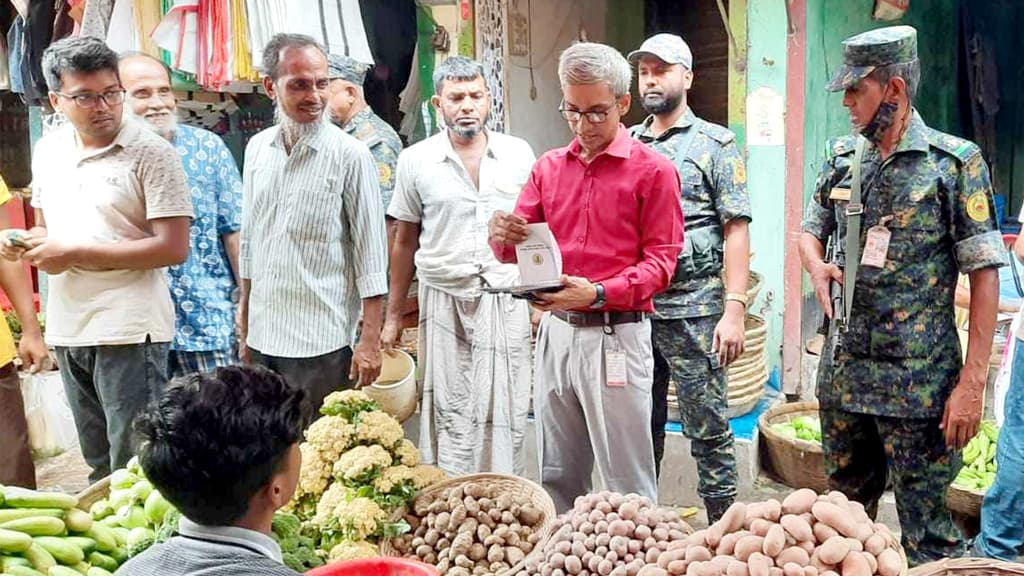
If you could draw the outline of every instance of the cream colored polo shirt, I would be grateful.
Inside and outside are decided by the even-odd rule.
[[[99,151],[81,152],[74,127],[69,123],[42,138],[36,145],[33,155],[33,206],[42,210],[49,237],[72,243],[113,243],[147,238],[153,235],[151,220],[192,215],[191,200],[180,158],[171,144],[135,121],[125,119],[120,132],[111,145]],[[137,344],[149,338],[154,342],[170,342],[174,332],[174,313],[164,269],[127,270],[100,270],[74,267],[58,275],[49,275],[49,291],[46,309],[46,343],[55,346],[83,346]]]

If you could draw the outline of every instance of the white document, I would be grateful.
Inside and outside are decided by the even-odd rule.
[[[560,251],[554,236],[546,222],[528,224],[528,236],[526,240],[516,246],[517,261],[522,284],[530,286],[535,285],[559,285],[562,272],[562,263]]]

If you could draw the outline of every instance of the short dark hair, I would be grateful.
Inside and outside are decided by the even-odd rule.
[[[142,439],[139,455],[140,463],[148,479],[184,516],[201,525],[230,526],[248,512],[251,498],[281,469],[290,448],[301,439],[304,421],[305,391],[289,384],[277,374],[259,366],[220,367],[212,374],[196,374],[175,381],[134,423]]]
[[[167,75],[168,82],[171,83],[173,80],[171,68],[162,60],[144,52],[138,51],[130,51],[119,54],[119,64],[127,60],[136,59],[147,59],[158,64],[163,68]]]
[[[302,34],[284,33],[277,33],[268,41],[263,50],[263,56],[262,67],[265,74],[275,81],[278,77],[280,60],[283,52],[287,49],[294,48],[299,49],[313,46],[327,58],[327,52],[323,45],[310,36]]]
[[[43,74],[49,91],[59,91],[62,87],[62,74],[66,72],[77,73],[88,73],[109,70],[118,75],[118,55],[102,41],[93,37],[81,36],[62,39],[52,43],[44,52],[41,63]]]
[[[434,87],[434,91],[436,95],[440,95],[445,80],[466,81],[471,81],[477,78],[484,78],[484,69],[481,63],[475,60],[462,56],[451,56],[435,68],[432,78]]]

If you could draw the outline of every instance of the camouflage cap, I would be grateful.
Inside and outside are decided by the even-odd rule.
[[[328,58],[328,76],[330,80],[339,79],[344,80],[360,86],[364,84],[366,74],[370,66],[347,56],[330,54]]]
[[[827,90],[835,92],[847,89],[866,77],[878,67],[909,62],[917,59],[917,30],[910,26],[891,26],[865,32],[847,39],[843,43],[843,65],[836,73],[827,86]]]
[[[653,36],[644,41],[640,48],[629,53],[628,60],[635,64],[643,55],[652,55],[669,64],[680,64],[692,70],[692,53],[686,42],[679,36],[673,34],[661,33]]]

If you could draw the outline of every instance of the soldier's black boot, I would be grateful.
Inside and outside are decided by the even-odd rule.
[[[703,499],[707,513],[709,525],[719,520],[733,503],[735,499],[730,497],[731,498],[705,498]]]

